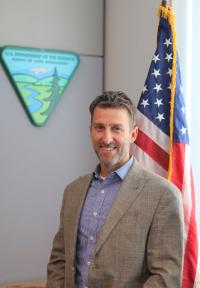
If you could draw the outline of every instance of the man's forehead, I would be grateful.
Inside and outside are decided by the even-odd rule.
[[[120,108],[116,107],[118,108],[112,107],[99,107],[97,106],[94,110],[93,117],[106,117],[104,116],[109,117],[116,118],[120,119],[125,117],[128,116],[128,111],[124,108],[118,107]]]
[[[105,111],[126,111],[128,110],[124,107],[116,106],[118,107],[112,106],[96,106],[94,110],[94,112],[98,110]]]
[[[92,124],[99,124],[112,126],[115,125],[119,125],[124,126],[128,124],[129,124],[130,119],[129,118],[128,112],[125,108],[117,107],[105,107],[107,108],[97,106],[94,110],[93,116],[91,120],[92,120]]]

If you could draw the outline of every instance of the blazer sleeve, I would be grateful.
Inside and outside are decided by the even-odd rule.
[[[64,194],[61,208],[60,217],[60,223],[58,231],[55,236],[53,242],[52,249],[49,261],[47,268],[47,283],[46,288],[64,288],[65,276],[65,255],[64,234],[64,228],[63,223],[64,213],[65,193]]]
[[[183,218],[183,208],[181,196],[181,192],[173,185],[169,185],[164,189],[156,210],[149,234],[147,246],[147,257],[148,267],[151,275],[144,284],[143,288],[177,288],[181,287],[183,263],[183,241],[184,237],[183,226],[184,221]]]

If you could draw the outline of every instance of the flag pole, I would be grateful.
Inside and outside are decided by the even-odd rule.
[[[166,7],[167,8],[173,7],[172,6],[172,0],[162,0],[162,6]]]

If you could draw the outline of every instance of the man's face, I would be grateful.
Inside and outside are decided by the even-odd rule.
[[[94,149],[100,161],[101,171],[101,176],[106,176],[110,172],[115,170],[121,166],[129,159],[130,153],[130,144],[134,142],[137,136],[138,128],[131,128],[130,125],[129,115],[126,109],[122,108],[108,108],[96,107],[94,110],[90,133]]]

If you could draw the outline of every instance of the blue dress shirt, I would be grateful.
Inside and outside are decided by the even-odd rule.
[[[93,177],[90,183],[85,201],[82,210],[79,223],[77,239],[76,256],[76,288],[87,288],[88,279],[89,267],[92,261],[92,255],[95,248],[96,242],[104,223],[109,210],[116,196],[124,178],[129,170],[133,163],[133,157],[131,157],[124,165],[117,170],[108,174],[105,179],[101,178],[99,174],[99,164],[94,172]]]

